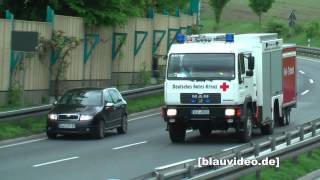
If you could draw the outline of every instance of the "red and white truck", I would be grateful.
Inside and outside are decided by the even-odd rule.
[[[275,124],[284,125],[289,124],[291,108],[296,107],[297,100],[296,85],[296,50],[295,45],[284,45],[283,40],[278,38],[278,34],[270,33],[263,34],[242,34],[238,35],[230,34],[205,34],[188,36],[178,35],[177,39],[178,43],[172,45],[168,54],[167,70],[164,86],[164,92],[165,106],[161,109],[172,142],[184,142],[187,129],[199,130],[201,135],[206,136],[210,135],[212,130],[226,130],[230,128],[235,128],[237,135],[241,141],[246,142],[250,141],[253,128],[260,128],[263,134],[272,134]]]

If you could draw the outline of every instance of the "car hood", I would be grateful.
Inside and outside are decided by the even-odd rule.
[[[100,106],[75,106],[61,105],[57,105],[52,111],[52,113],[61,114],[69,113],[82,114],[94,114],[99,112],[103,108]]]

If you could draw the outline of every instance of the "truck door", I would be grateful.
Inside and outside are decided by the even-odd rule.
[[[248,59],[246,55],[240,54],[238,60],[238,65],[239,77],[241,77],[241,80],[239,80],[243,83],[239,84],[240,90],[240,95],[243,100],[244,100],[245,97],[250,96],[253,91],[253,86],[252,77],[248,76],[246,76],[246,71],[248,71]]]

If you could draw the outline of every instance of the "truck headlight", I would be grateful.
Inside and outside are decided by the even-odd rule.
[[[93,116],[89,115],[81,115],[80,117],[80,121],[86,121],[94,119],[93,118]]]
[[[48,115],[48,119],[53,120],[57,120],[58,119],[58,115],[56,114],[51,113],[49,114]]]
[[[177,114],[177,110],[175,109],[167,109],[167,116],[172,117],[172,116],[176,116]]]
[[[225,112],[225,116],[234,116],[235,114],[235,109],[226,109]]]

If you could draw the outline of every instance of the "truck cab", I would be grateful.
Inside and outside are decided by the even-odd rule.
[[[263,69],[262,64],[264,45],[261,40],[259,43],[247,43],[245,40],[250,38],[241,35],[235,36],[232,34],[220,35],[222,34],[205,34],[203,35],[195,35],[184,38],[182,43],[173,44],[168,52],[166,77],[164,85],[164,93],[165,105],[162,109],[162,113],[172,142],[181,142],[185,140],[186,129],[190,129],[199,130],[202,136],[209,136],[212,130],[226,130],[230,128],[234,128],[238,135],[237,137],[243,142],[250,141],[253,127],[260,127],[264,134],[271,134],[274,124],[272,112],[263,111],[263,101],[269,101],[264,98],[263,86]],[[279,57],[272,58],[281,60],[281,46],[282,40],[275,38],[269,34],[273,42],[277,42],[273,50],[279,51]],[[271,110],[272,97],[269,91],[270,102],[268,103]],[[267,35],[261,35],[257,36],[266,38]],[[260,38],[253,38],[252,41],[256,40]],[[266,69],[270,70],[271,66]],[[280,102],[281,98],[276,102]],[[280,105],[276,108],[280,109]]]

